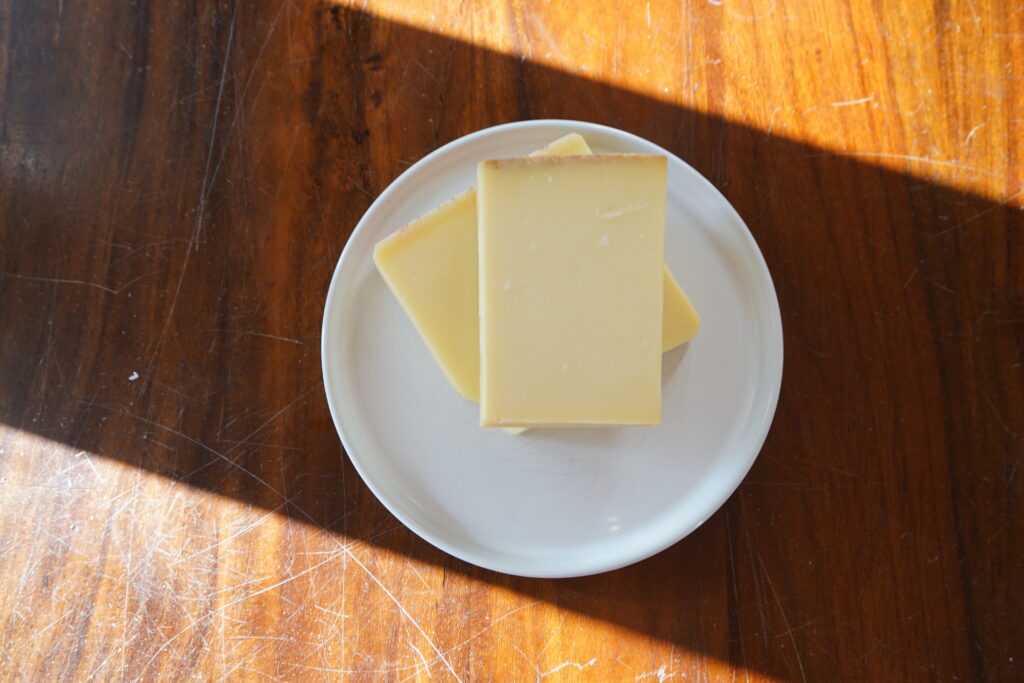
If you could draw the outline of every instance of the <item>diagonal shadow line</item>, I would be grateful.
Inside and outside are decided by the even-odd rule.
[[[491,584],[784,679],[823,673],[756,643],[757,626],[799,641],[789,625],[821,606],[794,605],[788,619],[775,589],[786,579],[773,572],[776,608],[758,618],[738,597],[757,582],[755,556],[767,578],[774,544],[786,537],[789,557],[812,555],[821,549],[797,533],[798,521],[783,523],[762,541],[750,538],[751,505],[770,505],[777,492],[758,487],[795,477],[771,464],[806,442],[803,416],[815,409],[824,425],[869,417],[857,408],[878,394],[854,388],[837,355],[862,358],[864,383],[891,389],[897,355],[868,351],[872,313],[889,317],[888,344],[926,349],[911,369],[925,387],[914,405],[924,414],[946,416],[946,437],[953,447],[979,435],[996,451],[1016,443],[956,403],[964,384],[957,345],[969,344],[969,325],[984,325],[994,351],[977,373],[997,371],[1021,350],[1020,299],[1013,296],[1004,267],[1021,254],[1022,217],[1013,207],[631,92],[350,9],[322,3],[307,16],[308,33],[283,38],[267,32],[268,21],[215,15],[208,67],[192,76],[218,99],[170,117],[158,106],[181,73],[172,68],[161,92],[154,81],[132,81],[136,136],[123,139],[97,120],[69,124],[82,106],[104,107],[81,93],[69,92],[51,64],[69,57],[30,43],[47,30],[44,18],[23,9],[7,50],[21,57],[6,83],[4,128],[15,163],[2,168],[11,181],[4,203],[4,270],[15,277],[0,279],[0,309],[22,324],[0,329],[0,417],[11,440],[24,430],[226,496]],[[723,510],[687,539],[643,563],[601,576],[555,581],[510,577],[467,565],[436,550],[403,529],[381,534],[394,521],[359,480],[339,446],[321,393],[316,340],[327,279],[342,244],[371,198],[408,163],[442,142],[482,127],[525,118],[583,119],[623,128],[652,140],[680,156],[719,187],[749,224],[773,273],[787,331],[786,376],[776,420],[757,466]],[[123,163],[152,186],[168,179],[157,163],[167,140],[182,147],[169,176],[181,178],[178,194],[152,201],[100,203],[86,196],[119,181]],[[171,253],[140,250],[136,260],[100,273],[81,254],[100,242],[154,234],[184,248]],[[282,98],[301,101],[304,141],[297,152],[293,132],[277,157],[259,145],[287,108]],[[85,295],[65,280],[121,282],[157,263],[162,276],[133,285],[134,300],[98,289]],[[151,374],[136,386],[118,381],[137,352],[161,336],[169,328]],[[74,144],[61,124],[114,140],[117,170]],[[224,259],[187,259],[194,222],[176,220],[198,203],[208,212],[204,249]],[[237,335],[233,307],[249,310],[250,317],[300,344]],[[287,50],[306,54],[302,83],[293,91],[272,62]],[[820,468],[849,469],[864,447],[850,449],[834,443],[818,454]],[[74,165],[64,203],[55,193],[45,163]],[[1001,415],[1015,415],[1013,387],[993,386],[986,400]],[[228,65],[217,61],[230,39],[241,88],[224,81]],[[56,253],[65,260],[64,281],[39,282]],[[969,454],[950,460],[951,478],[984,464]],[[102,216],[68,236],[82,206]],[[216,150],[224,175],[207,179],[204,162]],[[287,246],[306,237],[309,225],[319,230],[299,258]],[[176,303],[160,295],[188,272]],[[266,105],[255,97],[266,88],[286,90]],[[141,300],[153,310],[136,324],[133,306]],[[814,486],[825,486],[815,468],[798,473]],[[957,290],[988,294],[964,300],[949,295]],[[43,108],[55,112],[52,123],[35,118]],[[131,345],[121,340],[122,328],[138,336]],[[732,555],[749,556],[750,574]],[[1009,434],[1021,425],[1001,422]]]

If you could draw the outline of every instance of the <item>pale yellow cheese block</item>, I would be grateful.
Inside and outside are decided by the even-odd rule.
[[[396,298],[412,321],[448,380],[463,398],[478,401],[479,384],[478,260],[476,230],[476,192],[471,189],[402,228],[377,244],[374,250],[374,260],[378,270]]]
[[[652,155],[581,155],[484,161],[479,164],[477,205],[480,277],[480,383],[481,425],[509,427],[657,424],[661,417],[661,366],[664,289],[663,260],[667,159]]]
[[[374,259],[379,272],[412,321],[448,380],[460,395],[472,401],[479,401],[479,317],[476,192],[471,189],[402,228],[375,245]],[[699,317],[666,266],[664,270],[664,319],[663,350],[667,351],[691,339],[699,328]],[[589,154],[591,149],[579,134],[569,134],[538,151],[534,155],[558,155]]]
[[[664,267],[662,351],[668,351],[692,339],[700,329],[700,318],[686,294],[667,267]]]

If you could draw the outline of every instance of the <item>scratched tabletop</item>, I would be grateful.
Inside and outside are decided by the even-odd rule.
[[[741,0],[431,3],[426,0],[133,0],[0,0],[0,680],[509,681],[541,680],[1008,681],[1024,677],[1024,6],[1007,0],[953,0],[931,3]],[[478,569],[428,545],[387,513],[355,472],[332,426],[321,379],[318,332],[332,270],[361,213],[405,168],[444,143],[489,125],[534,118],[570,118],[607,124],[641,135],[679,155],[718,187],[746,221],[763,252],[778,291],[786,343],[784,378],[775,422],[756,464],[734,495],[698,531],[657,556],[620,571],[569,580],[530,580]]]

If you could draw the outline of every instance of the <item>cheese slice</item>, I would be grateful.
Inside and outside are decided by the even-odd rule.
[[[516,427],[594,425],[648,425],[660,422],[662,330],[664,291],[663,258],[667,160],[654,155],[581,155],[556,157],[529,157],[481,162],[478,167],[478,214],[480,316],[481,426]]]
[[[700,327],[700,318],[686,294],[667,267],[665,266],[664,273],[662,349],[668,351],[692,339],[697,333]]]
[[[402,228],[377,244],[374,250],[374,260],[379,272],[415,326],[450,383],[465,398],[477,402],[479,393],[479,348],[476,193],[471,189]]]
[[[478,267],[476,191],[472,188],[390,235],[375,246],[374,260],[379,272],[416,327],[446,377],[460,395],[472,401],[479,401],[479,364]],[[540,155],[590,154],[590,150],[583,137],[576,133],[566,135],[534,153]]]
[[[472,188],[400,229],[377,244],[374,251],[374,260],[379,272],[411,320],[446,377],[459,394],[471,401],[479,401],[480,372],[479,368],[478,261],[476,190]],[[663,350],[668,350],[689,340],[699,329],[699,317],[666,266],[664,270],[664,319]],[[591,150],[582,136],[574,133],[560,138],[532,155],[572,155],[589,154]]]

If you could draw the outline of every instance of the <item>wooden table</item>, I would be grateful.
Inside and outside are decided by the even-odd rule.
[[[6,0],[0,4],[0,674],[4,680],[575,680],[1021,680],[1024,676],[1024,342],[1024,8],[1006,0],[928,3],[743,0],[428,3],[423,0],[312,2]],[[745,218],[764,253],[778,291],[786,336],[785,375],[776,420],[758,461],[735,495],[696,533],[654,558],[618,572],[572,580],[531,580],[476,569],[428,545],[398,523],[364,486],[340,446],[323,397],[318,339],[326,287],[344,242],[371,200],[416,159],[458,136],[501,122],[546,117],[584,119],[630,130],[672,150],[712,181]]]

